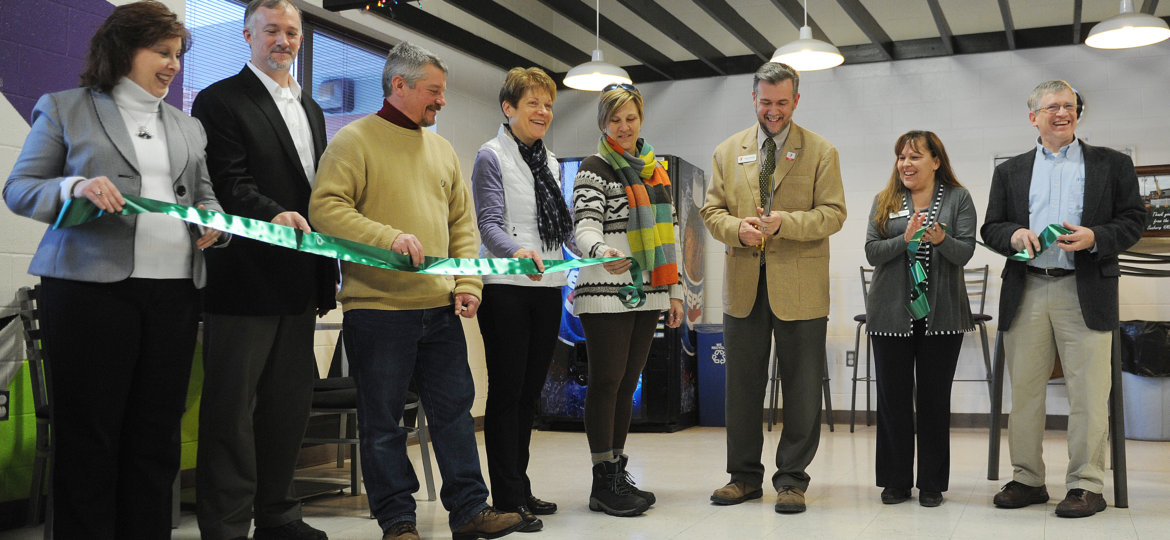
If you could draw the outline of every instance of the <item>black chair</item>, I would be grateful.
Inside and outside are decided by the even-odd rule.
[[[40,322],[39,297],[40,285],[32,287],[21,287],[17,293],[20,306],[20,317],[23,325],[26,354],[28,363],[36,423],[35,436],[35,454],[30,489],[27,517],[27,521],[30,526],[38,524],[47,516],[42,515],[42,504],[51,511],[52,503],[46,504],[42,500],[45,495],[51,497],[51,491],[46,488],[50,472],[51,446],[51,387],[48,383],[48,373],[49,367],[44,354]],[[51,519],[47,519],[45,527],[45,538],[51,538]]]
[[[309,417],[334,417],[337,422],[337,436],[305,436],[302,444],[337,444],[336,464],[339,469],[344,467],[347,446],[351,457],[349,486],[351,496],[360,495],[362,490],[360,444],[356,418],[357,414],[356,387],[353,378],[348,375],[348,364],[345,353],[343,337],[339,331],[330,368],[330,376],[319,379],[315,384]],[[420,448],[424,475],[429,501],[434,501],[436,497],[430,454],[425,412],[416,393],[409,392],[403,413],[414,410],[417,418],[415,426],[408,426],[408,443],[417,442]],[[318,323],[318,330],[341,330],[340,325],[335,323]],[[319,479],[312,479],[311,483],[334,483]],[[320,490],[308,492],[305,496],[320,494]],[[310,479],[298,478],[302,485]]]
[[[772,370],[770,381],[770,412],[768,420],[768,431],[772,431],[772,426],[778,422],[778,416],[779,396],[781,379],[779,368],[779,350],[773,351]],[[836,430],[833,419],[833,410],[831,401],[830,382],[828,374],[828,359],[826,353],[822,385],[823,400],[826,412],[826,419],[831,433]]]
[[[991,359],[988,336],[987,324],[994,318],[984,312],[989,271],[989,265],[964,269],[966,287],[969,300],[973,303],[978,300],[978,309],[972,309],[972,318],[980,336],[986,377],[977,379],[954,379],[955,382],[983,382],[988,385],[989,399],[993,391],[993,381]]]
[[[865,376],[859,378],[858,367],[861,362],[860,349],[860,340],[866,323],[867,313],[860,313],[853,318],[857,323],[855,334],[854,359],[852,381],[850,421],[850,432],[853,433],[855,428],[855,417],[857,397],[857,386],[859,382],[865,382],[866,406],[866,427],[871,424],[871,401],[870,384],[876,380],[871,371],[871,361],[872,351],[870,339],[866,336]],[[863,306],[868,303],[868,289],[872,281],[874,269],[862,266],[860,269],[861,285],[863,297]]]

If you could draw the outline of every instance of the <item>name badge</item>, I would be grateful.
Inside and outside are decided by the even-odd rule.
[[[740,164],[754,162],[758,159],[756,154],[752,154],[750,155],[742,155],[737,157],[737,163]]]
[[[899,212],[890,213],[888,218],[892,219],[901,218],[909,216],[909,210],[903,210]]]
[[[791,152],[787,152],[786,157],[785,155],[786,160],[793,161],[795,161],[796,157],[796,153],[789,151]]]

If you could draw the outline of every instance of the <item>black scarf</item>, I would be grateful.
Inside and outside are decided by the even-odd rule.
[[[521,156],[529,167],[535,181],[534,185],[538,230],[544,249],[548,251],[556,249],[569,241],[572,228],[570,214],[559,187],[548,165],[547,154],[542,139],[538,139],[530,148],[516,137],[509,127],[505,125],[517,144]]]

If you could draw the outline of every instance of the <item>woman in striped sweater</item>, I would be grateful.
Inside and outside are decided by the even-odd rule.
[[[666,325],[678,328],[683,316],[682,289],[678,275],[677,221],[672,203],[670,182],[665,170],[656,162],[652,147],[639,137],[643,114],[643,98],[634,86],[624,84],[607,86],[600,98],[597,124],[602,131],[597,154],[584,159],[575,180],[573,199],[576,243],[585,257],[624,257],[621,261],[581,268],[575,292],[574,313],[580,316],[586,337],[589,368],[584,421],[593,464],[593,480],[589,509],[617,516],[641,515],[655,500],[652,493],[636,489],[626,469],[625,441],[631,419],[632,397],[647,358],[660,315],[666,310]],[[634,271],[645,285],[641,295],[627,295]]]

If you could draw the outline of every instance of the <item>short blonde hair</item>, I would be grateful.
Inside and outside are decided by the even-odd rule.
[[[556,98],[556,84],[546,72],[537,67],[524,68],[516,67],[509,70],[499,93],[499,103],[502,109],[504,102],[518,108],[520,98],[529,90],[534,92],[544,90],[554,102]]]
[[[622,84],[603,92],[600,98],[598,109],[598,128],[605,133],[609,117],[615,112],[633,100],[639,117],[644,122],[643,105],[643,98],[639,91],[631,85]]]

